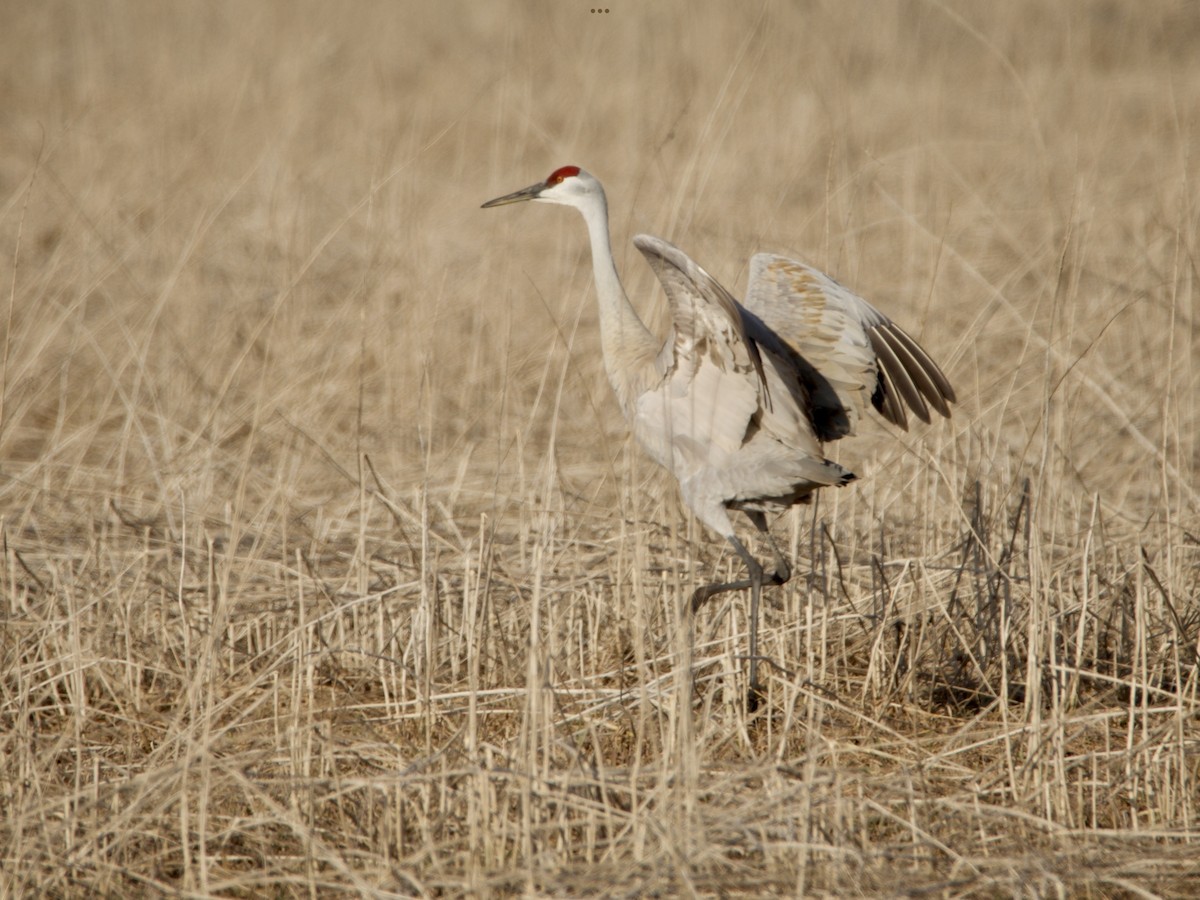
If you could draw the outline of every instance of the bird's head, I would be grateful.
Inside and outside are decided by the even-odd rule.
[[[604,196],[600,182],[590,174],[576,166],[564,166],[555,170],[545,181],[534,184],[513,193],[499,197],[482,204],[482,209],[529,200],[572,206],[581,209],[586,205]]]

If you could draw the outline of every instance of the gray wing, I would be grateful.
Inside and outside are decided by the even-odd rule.
[[[930,422],[929,405],[946,418],[950,415],[949,404],[956,400],[955,392],[938,365],[906,332],[867,302],[828,276],[800,262],[772,254],[756,254],[751,261],[746,306],[755,322],[752,333],[765,326],[792,349],[796,366],[812,397],[814,425],[823,441],[853,434],[856,418],[869,401],[887,420],[907,430],[906,404],[922,421]]]
[[[633,421],[634,431],[651,455],[683,481],[706,469],[723,469],[744,444],[750,428],[770,407],[770,389],[758,346],[746,332],[742,308],[722,286],[678,248],[658,238],[639,234],[633,239],[665,289],[671,314],[672,332],[657,361],[662,383],[639,399]]]
[[[668,343],[671,351],[668,369],[683,361],[706,353],[727,370],[741,372],[766,390],[766,381],[761,356],[755,342],[747,335],[741,307],[725,288],[682,251],[671,243],[650,235],[637,234],[632,241],[649,263],[667,294],[673,326],[672,335]]]
[[[633,239],[665,288],[673,322],[673,332],[658,360],[664,386],[642,402],[634,425],[645,445],[652,448],[657,434],[672,442],[672,453],[679,454],[669,465],[683,478],[688,468],[709,466],[722,471],[734,464],[729,454],[740,452],[759,430],[772,435],[788,458],[790,482],[835,483],[846,473],[827,467],[813,428],[805,386],[796,381],[787,348],[717,282],[683,252],[666,241],[647,235],[638,235]],[[662,461],[667,456],[665,448],[650,452]],[[664,436],[661,423],[670,419]]]

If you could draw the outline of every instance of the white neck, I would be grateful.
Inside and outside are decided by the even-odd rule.
[[[615,267],[609,235],[606,199],[602,192],[587,197],[587,202],[578,207],[583,215],[589,232],[595,281],[599,305],[602,350],[607,374],[626,418],[631,416],[637,396],[649,387],[653,372],[653,364],[659,350],[658,343],[629,302]]]

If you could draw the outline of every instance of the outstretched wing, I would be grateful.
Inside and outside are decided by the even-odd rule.
[[[725,369],[743,374],[765,388],[765,377],[758,347],[747,334],[741,307],[725,288],[682,251],[671,243],[650,235],[637,234],[632,241],[645,257],[661,283],[667,296],[673,324],[672,345],[674,363],[708,354]]]
[[[672,333],[659,358],[662,387],[642,399],[635,428],[649,451],[681,479],[706,466],[720,465],[743,445],[752,422],[771,401],[759,348],[747,333],[742,309],[725,288],[673,244],[641,233],[634,238],[634,245],[642,252],[666,291],[672,322]]]
[[[846,471],[824,460],[809,414],[805,385],[797,383],[786,345],[740,305],[722,286],[678,248],[653,236],[637,235],[633,241],[653,268],[667,295],[673,323],[672,335],[659,359],[663,387],[642,397],[634,427],[648,449],[685,484],[689,474],[704,470],[728,472],[745,463],[744,449],[761,432],[771,435],[772,453],[780,453],[780,460],[763,461],[756,485],[763,495],[784,495],[800,482],[813,485],[840,483]],[[729,498],[748,485],[730,486]],[[671,447],[661,446],[655,448],[655,440],[663,440]]]
[[[772,254],[756,254],[752,259],[745,307],[798,354],[797,367],[812,396],[814,425],[823,441],[853,433],[856,417],[869,401],[889,421],[907,430],[906,404],[924,422],[930,422],[929,405],[946,418],[956,394],[939,367],[906,332],[867,302],[828,276],[800,262]]]

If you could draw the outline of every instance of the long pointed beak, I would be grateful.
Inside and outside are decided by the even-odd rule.
[[[517,191],[488,201],[482,204],[480,208],[487,208],[535,199],[546,187],[545,182],[540,182]]]

